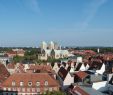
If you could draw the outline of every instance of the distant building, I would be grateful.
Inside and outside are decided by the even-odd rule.
[[[22,49],[13,49],[10,51],[6,52],[6,54],[10,57],[18,56],[22,56],[23,57],[25,53],[26,52]]]
[[[51,41],[48,46],[48,47],[50,50],[55,49],[55,46],[53,41]]]
[[[40,49],[47,49],[47,43],[44,41],[42,42],[40,47],[42,48]]]
[[[68,57],[69,53],[68,50],[63,50],[59,49],[59,48],[58,44],[51,41],[48,46],[48,47],[47,49],[47,44],[44,42],[42,42],[41,51],[38,56],[38,59],[43,60],[47,60],[48,58],[52,58],[56,59]]]
[[[98,47],[97,52],[98,53],[100,53],[100,49]]]
[[[3,54],[5,55],[0,55],[0,63],[4,64],[6,66],[10,61],[11,63],[12,59],[10,56],[9,58],[7,54]]]

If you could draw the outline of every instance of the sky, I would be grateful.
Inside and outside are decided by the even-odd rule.
[[[64,46],[113,46],[113,0],[0,0],[0,46],[4,47],[5,46],[11,47],[16,46],[14,47],[35,46],[39,46],[42,40],[43,41],[47,41],[45,42],[54,41]]]

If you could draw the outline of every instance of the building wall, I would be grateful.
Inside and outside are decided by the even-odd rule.
[[[11,75],[12,74],[15,73],[15,69],[7,69]]]
[[[105,72],[105,64],[103,64],[100,70],[96,70],[97,73],[102,74]]]
[[[100,91],[106,91],[107,89],[107,81],[103,81],[101,82],[97,82],[93,83],[92,88],[93,88]]]
[[[39,94],[46,93],[46,91],[50,91],[51,92],[51,91],[59,91],[59,87],[58,86],[49,87],[47,86],[46,88],[44,85],[43,87],[32,88],[32,87],[26,88],[26,87],[3,87],[3,95],[7,95],[8,94],[8,95],[12,95],[13,94],[13,95],[16,95],[17,94],[17,95],[26,95],[27,94],[27,95],[34,95],[35,94],[37,95],[39,93]],[[7,94],[6,93],[7,93]]]
[[[68,86],[72,84],[70,83],[74,83],[74,77],[71,76],[70,73],[68,73],[63,83],[64,86]]]

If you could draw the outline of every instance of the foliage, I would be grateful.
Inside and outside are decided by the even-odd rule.
[[[45,95],[67,95],[63,92],[59,91],[56,91],[50,92],[48,90],[46,94],[42,94]]]
[[[97,49],[99,48],[100,49],[100,53],[104,53],[111,52],[113,53],[113,47],[111,47],[77,47],[72,49],[77,50],[92,50],[96,52],[97,52]]]
[[[22,62],[20,61],[24,60],[24,57],[19,56],[15,56],[14,58],[13,56],[13,61],[17,63],[18,62]]]

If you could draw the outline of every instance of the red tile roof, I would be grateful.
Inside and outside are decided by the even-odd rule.
[[[48,73],[16,73],[12,75],[1,85],[4,87],[11,87],[12,85],[12,81],[15,81],[16,84],[15,87],[20,87],[20,82],[24,82],[24,86],[22,87],[29,87],[28,84],[29,80],[30,81],[32,82],[32,86],[30,87],[37,87],[36,84],[36,82],[40,82],[40,86],[44,86],[44,82],[47,81],[48,81],[48,86],[54,86],[52,87],[56,86],[60,86],[59,85],[55,79],[51,77]]]
[[[15,63],[11,63],[7,65],[7,68],[10,69],[15,69]]]
[[[10,74],[4,65],[0,63],[0,84],[7,79],[10,75]]]
[[[42,72],[52,72],[52,70],[51,66],[47,65],[31,65],[29,69]]]

